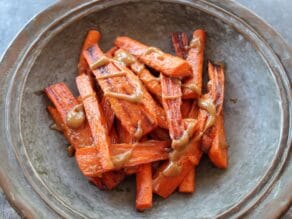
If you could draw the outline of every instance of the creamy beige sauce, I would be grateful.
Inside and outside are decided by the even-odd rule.
[[[138,103],[136,102],[141,102],[142,100],[142,91],[141,89],[137,89],[135,93],[131,95],[123,94],[109,91],[105,91],[104,94],[106,96],[108,96],[116,98],[125,100],[131,102]]]
[[[124,166],[124,164],[128,162],[131,157],[133,152],[133,148],[125,152],[118,155],[112,157],[111,159],[113,163],[116,168],[120,168]]]
[[[93,70],[94,70],[100,67],[108,64],[109,62],[110,64],[110,59],[108,57],[104,56],[103,56],[100,58],[95,62],[90,65],[90,69]]]
[[[143,133],[142,125],[141,120],[139,120],[137,126],[137,128],[134,135],[135,139],[138,140],[142,137]]]
[[[145,50],[145,55],[148,55],[152,53],[156,53],[160,55],[163,55],[164,53],[162,51],[155,47],[148,47],[146,51]]]
[[[84,124],[85,120],[85,114],[83,109],[83,105],[82,104],[78,104],[70,110],[67,114],[66,119],[66,123],[68,126],[69,127],[75,129],[73,128],[78,128]]]
[[[114,74],[109,74],[98,76],[96,78],[97,80],[101,79],[105,79],[115,77],[125,76],[126,74],[127,73],[123,71],[119,71],[121,72],[118,72]]]
[[[201,45],[200,39],[196,37],[197,38],[193,38],[191,41],[189,46],[191,47],[189,48],[195,48],[199,50],[197,51],[200,51]]]
[[[56,131],[62,132],[64,130],[62,128],[55,123],[54,123],[50,125],[49,128]]]
[[[135,63],[131,65],[131,69],[138,75],[140,75],[145,68],[145,65],[141,63]]]
[[[180,95],[167,96],[162,95],[162,98],[166,100],[172,100],[175,99],[183,97]]]
[[[83,101],[90,97],[94,97],[97,95],[95,93],[91,93],[81,98],[82,100]]]
[[[200,94],[200,90],[197,85],[193,84],[183,84],[182,86],[183,88],[187,88],[193,91],[194,93],[199,94]]]
[[[174,162],[170,161],[168,165],[164,170],[162,173],[164,173],[162,174],[169,177],[173,177],[178,175],[179,174],[180,174],[182,168],[181,164],[180,166],[177,162]]]
[[[120,49],[115,52],[114,60],[116,60],[122,63],[126,66],[130,66],[132,64],[136,62],[136,61],[135,57],[130,54],[124,50]]]
[[[216,107],[211,98],[201,98],[200,100],[199,98],[198,105],[199,107],[205,110],[209,113],[207,121],[205,126],[205,130],[206,130],[212,126],[214,125],[216,117]]]
[[[196,120],[192,119],[189,119],[190,121],[187,128],[183,133],[181,137],[178,139],[174,139],[172,142],[172,148],[173,148],[177,151],[179,151],[184,150],[185,146],[189,143],[191,137],[192,137],[194,130],[194,128],[196,124]]]

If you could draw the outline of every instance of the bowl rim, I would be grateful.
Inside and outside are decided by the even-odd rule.
[[[60,19],[61,15],[69,13],[73,13],[73,11],[83,7],[88,7],[92,4],[98,3],[103,4],[107,1],[82,0],[82,1],[73,0],[71,1],[60,1],[51,6],[31,19],[31,21],[22,29],[14,40],[10,45],[3,56],[0,65],[0,84],[6,86],[8,77],[15,72],[18,66],[13,65],[21,60],[21,56],[27,52],[33,44],[37,37],[50,25]],[[285,90],[288,101],[288,121],[291,121],[291,89],[289,89],[291,79],[292,61],[286,58],[292,56],[291,49],[278,33],[274,31],[271,27],[250,11],[242,6],[238,3],[226,0],[220,1],[219,2],[214,0],[208,1],[201,0],[195,1],[191,1],[187,0],[183,1],[177,0],[162,0],[162,2],[167,2],[187,4],[191,6],[196,3],[201,3],[208,4],[221,9],[233,16],[236,16],[249,25],[256,33],[260,33],[262,40],[267,43],[274,53],[279,55],[277,57],[273,57],[279,60],[285,69],[282,69],[283,72],[288,72],[284,81]],[[0,170],[0,184],[8,200],[18,211],[22,215],[28,217],[37,218],[37,216],[34,212],[34,206],[30,203],[23,201],[21,195],[17,196],[17,189],[10,178],[6,170],[1,165]],[[288,148],[285,153],[286,159],[292,154],[288,151],[291,145],[291,127],[287,127]],[[286,189],[292,186],[288,186],[284,188],[279,189],[288,195],[284,197],[283,196],[279,197],[279,201],[291,201],[292,197]],[[0,135],[2,137],[0,142],[2,151],[3,149],[12,150],[5,147],[6,143],[3,139],[7,136],[2,136],[6,132],[2,130],[6,129],[2,123],[0,127],[2,131]],[[0,92],[0,98],[1,102],[0,109],[5,108],[4,100],[6,96],[6,92]],[[114,0],[111,4],[107,3],[110,6],[127,2],[137,2],[139,1]],[[283,162],[283,165],[279,168],[283,170],[291,166],[291,162]],[[273,181],[269,187],[273,190],[272,186],[279,180],[280,176],[279,174]],[[274,209],[280,214],[283,209],[278,206]],[[0,121],[4,121],[2,112],[1,111]],[[264,193],[268,196],[270,190]],[[232,212],[236,212],[238,209],[234,208]],[[288,182],[288,185],[292,185],[292,182]],[[4,91],[5,86],[0,91]],[[217,217],[223,216],[223,213]],[[15,53],[15,51],[19,51],[19,53]],[[26,34],[29,30],[29,35]]]

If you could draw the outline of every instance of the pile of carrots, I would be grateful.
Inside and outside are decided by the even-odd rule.
[[[204,52],[206,41],[206,32],[200,29],[193,32],[190,43],[186,32],[173,32],[171,38],[176,55],[168,54],[157,48],[149,46],[128,37],[120,36],[115,39],[114,47],[104,53],[98,45],[101,37],[100,32],[93,30],[89,31],[85,39],[80,56],[76,80],[79,96],[75,98],[65,83],[58,83],[45,88],[45,92],[54,106],[48,106],[48,110],[54,121],[53,128],[63,133],[70,145],[67,150],[71,156],[75,155],[78,166],[86,178],[100,189],[113,189],[129,175],[136,174],[136,209],[142,211],[152,207],[152,199],[153,193],[165,198],[172,194],[177,188],[179,192],[190,193],[195,192],[195,170],[198,165],[203,154],[207,155],[213,164],[219,168],[228,168],[228,154],[224,128],[223,108],[224,92],[224,70],[222,65],[214,64],[208,61],[208,82],[206,86],[206,92],[203,92],[203,74]]]

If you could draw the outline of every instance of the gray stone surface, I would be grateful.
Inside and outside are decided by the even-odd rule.
[[[9,43],[21,28],[32,17],[37,13],[56,1],[50,0],[15,0],[11,1],[7,0],[0,0],[0,54],[2,54]],[[292,17],[292,0],[260,0],[256,1],[250,0],[239,0],[239,2],[252,10],[269,23],[278,31],[279,31],[289,44],[291,45],[292,39],[292,27],[291,23]],[[0,192],[0,218],[19,218],[15,212],[5,200],[5,198],[2,192]],[[292,218],[292,210],[290,209],[288,213],[283,218]]]

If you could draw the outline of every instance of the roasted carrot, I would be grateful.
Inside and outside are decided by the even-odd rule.
[[[134,137],[130,135],[130,133],[124,128],[119,120],[117,120],[116,123],[117,128],[118,132],[117,133],[119,141],[119,143],[132,143],[136,140],[135,139]]]
[[[182,118],[197,118],[195,117],[190,117],[189,115],[192,108],[193,101],[188,100],[184,100],[182,101],[181,110]]]
[[[155,141],[151,140],[146,142],[141,143],[129,144],[114,144],[110,145],[110,154],[113,156],[113,160],[120,161],[121,165],[117,168],[119,169],[123,167],[131,167],[160,160],[164,160],[168,158],[168,154],[166,149],[169,145],[169,143],[164,141]],[[81,171],[85,176],[90,177],[95,177],[100,176],[101,173],[105,172],[100,163],[100,156],[98,151],[96,147],[84,147],[76,150],[75,157]]]
[[[195,170],[194,168],[190,170],[190,171],[183,180],[179,186],[179,192],[186,193],[193,193],[195,190]]]
[[[100,156],[99,158],[101,162],[102,168],[105,170],[111,170],[114,166],[112,162],[110,157],[110,153],[109,149],[110,145],[109,131],[102,111],[101,106],[96,97],[96,93],[93,89],[91,80],[89,76],[85,75],[81,75],[76,78],[76,82],[80,95],[82,99],[86,114],[92,134],[94,142],[99,152]]]
[[[184,59],[186,59],[187,58],[189,42],[187,34],[184,32],[174,32],[171,37],[172,39],[172,43],[176,53],[176,55]]]
[[[124,180],[126,175],[125,175],[124,171],[120,170],[117,170],[108,172],[102,174],[102,181],[105,186],[110,190],[112,190],[114,188]]]
[[[98,31],[94,30],[90,30],[87,35],[84,41],[81,52],[79,60],[78,68],[79,74],[89,74],[91,71],[86,60],[83,55],[83,51],[85,50],[94,44],[97,44],[99,41],[101,37],[100,33]]]
[[[182,59],[163,52],[157,48],[149,47],[139,42],[128,37],[121,36],[116,38],[115,43],[116,46],[121,48],[127,51],[131,54],[137,57],[141,61],[147,65],[160,72],[166,75],[174,77],[181,77],[191,75],[191,67],[186,61]]]
[[[206,37],[205,31],[200,29],[193,32],[193,38],[190,43],[190,48],[187,57],[188,64],[189,62],[192,67],[192,75],[190,78],[186,78],[183,82],[183,95],[184,99],[189,98],[195,98],[200,96],[202,92],[202,80],[204,52]]]
[[[170,141],[171,140],[169,135],[169,131],[165,129],[159,128],[159,127],[155,129],[148,135],[152,138],[150,139],[153,139],[166,141]]]
[[[87,177],[88,181],[97,187],[101,190],[103,190],[107,189],[107,186],[103,183],[102,178],[98,177]]]
[[[59,83],[50,86],[45,89],[45,92],[56,108],[59,115],[59,119],[58,120],[62,121],[62,126],[63,132],[66,138],[72,146],[76,149],[80,147],[88,146],[92,145],[93,141],[91,131],[87,121],[85,120],[83,125],[78,128],[70,128],[67,124],[67,114],[80,104],[68,88],[64,83]],[[51,114],[52,109],[48,108]]]
[[[109,101],[108,102],[107,97],[103,96],[101,100],[101,105],[104,117],[105,117],[108,129],[108,130],[112,130],[110,129],[112,128],[115,116],[114,113],[111,108]]]
[[[126,175],[130,175],[138,173],[137,172],[137,168],[138,170],[139,166],[131,166],[133,167],[128,167],[124,168],[124,171]]]
[[[152,207],[152,194],[153,196],[152,189],[152,168],[151,163],[147,163],[149,164],[144,164],[140,165],[136,174],[136,209],[140,211],[144,211],[144,210]]]
[[[200,110],[198,116],[196,129],[196,134],[192,138],[185,148],[185,150],[180,153],[181,154],[177,159],[177,161],[173,164],[176,164],[173,169],[179,173],[172,175],[166,174],[167,169],[171,169],[171,165],[172,165],[170,161],[165,162],[159,169],[155,175],[153,181],[153,191],[157,194],[165,198],[167,198],[170,194],[174,192],[177,187],[181,184],[184,179],[194,167],[198,165],[202,154],[200,147],[200,142],[201,136],[203,131],[208,117],[208,113],[204,110]],[[170,154],[170,157],[173,157],[177,154]]]
[[[183,135],[184,130],[184,126],[182,121],[181,108],[181,84],[180,80],[173,78],[171,78],[162,74],[161,76],[162,94],[162,101],[164,109],[166,113],[168,124],[170,136],[172,140],[175,140],[179,138]]]
[[[111,144],[113,144],[122,143],[119,141],[119,137],[116,130],[115,126],[112,126],[111,131],[110,129],[110,134]]]
[[[104,96],[108,96],[108,99],[115,114],[122,123],[123,125],[132,136],[140,137],[148,133],[157,126],[157,121],[155,113],[153,113],[153,108],[149,107],[149,102],[146,103],[145,94],[143,86],[137,77],[130,71],[117,64],[116,62],[106,59],[103,53],[97,45],[95,45],[84,52],[84,55],[89,64],[93,67],[97,62],[102,63],[102,60],[108,60],[104,61],[103,65],[92,71],[97,79],[100,86],[104,92]],[[113,75],[120,75],[118,76],[111,76]]]
[[[111,48],[104,54],[108,57],[111,58],[113,57],[115,52],[119,49],[119,48],[115,46]]]

